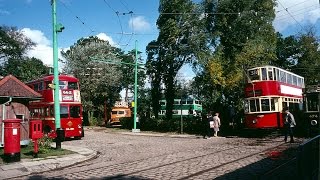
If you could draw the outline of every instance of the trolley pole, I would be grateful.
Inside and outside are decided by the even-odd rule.
[[[138,107],[137,98],[137,73],[138,59],[137,55],[138,57],[137,48],[137,39],[135,42],[135,65],[134,63],[135,67],[135,75],[134,92],[134,129],[133,127],[132,132],[140,132],[140,129],[137,129],[137,105]]]
[[[53,58],[54,76],[54,80],[53,85],[54,83],[54,108],[55,122],[55,126],[57,135],[56,142],[56,149],[61,149],[61,143],[63,139],[64,135],[64,131],[61,127],[60,122],[60,109],[59,90],[59,86],[58,67],[58,48],[57,37],[57,33],[62,31],[64,28],[61,24],[57,24],[56,13],[56,0],[51,0],[52,10],[53,31]]]

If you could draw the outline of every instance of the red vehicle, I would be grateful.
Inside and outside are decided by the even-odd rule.
[[[284,121],[283,114],[283,110],[286,108],[293,112],[298,111],[302,111],[303,107],[303,98],[302,91],[304,87],[304,78],[300,76],[285,70],[272,66],[265,66],[261,67],[258,67],[247,70],[248,80],[245,89],[245,127],[251,129],[278,128],[283,127]]]
[[[78,79],[73,76],[69,75],[59,75],[59,85],[60,115],[61,123],[60,121],[61,128],[65,130],[65,138],[73,137],[79,139],[84,135],[82,124],[83,119],[82,114],[82,107],[79,87],[79,83]],[[49,75],[27,83],[26,84],[30,87],[42,95],[42,99],[37,101],[33,101],[29,103],[29,107],[32,119],[39,119],[43,120],[43,129],[44,133],[50,137],[55,138],[56,136],[55,128],[54,107],[54,90],[51,88],[53,84],[54,77],[53,75]]]

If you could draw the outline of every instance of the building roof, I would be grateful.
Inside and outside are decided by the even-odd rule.
[[[15,77],[11,75],[9,75],[0,80],[0,105],[3,101],[7,101],[8,97],[11,97],[13,102],[18,102],[22,101],[22,103],[25,103],[30,100],[39,99],[43,96],[42,95],[38,93],[19,80]]]

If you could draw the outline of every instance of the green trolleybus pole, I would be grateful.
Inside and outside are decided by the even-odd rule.
[[[137,73],[138,59],[137,54],[138,56],[137,49],[137,39],[135,42],[135,75],[134,92],[134,128],[133,126],[132,132],[140,132],[140,129],[137,129],[136,125],[137,123],[137,105],[138,107],[137,98]]]
[[[55,126],[57,135],[56,142],[56,149],[61,149],[61,143],[63,139],[64,135],[64,131],[61,127],[60,122],[60,109],[59,90],[59,86],[58,67],[58,48],[57,37],[57,33],[62,31],[64,28],[61,24],[57,24],[56,15],[56,0],[51,0],[52,10],[53,31],[53,58],[54,76],[54,80],[53,85],[54,83],[54,108],[55,122]]]

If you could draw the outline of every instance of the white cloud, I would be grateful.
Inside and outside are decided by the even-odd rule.
[[[28,37],[34,42],[37,44],[46,45],[50,45],[50,41],[45,37],[44,33],[39,30],[33,30],[29,28],[23,28],[21,31],[24,35]]]
[[[111,45],[117,47],[116,43],[115,43],[111,37],[106,35],[105,33],[100,33],[95,36],[102,40],[108,41],[110,44]]]
[[[53,66],[53,48],[52,48],[50,40],[44,35],[44,33],[38,30],[34,30],[29,28],[23,28],[21,31],[24,35],[31,39],[34,43],[36,43],[35,47],[27,52],[27,56],[30,57],[34,57],[40,59],[44,64],[49,66]],[[62,58],[61,54],[59,52],[58,58]],[[62,51],[61,50],[61,48],[59,48],[58,52]]]
[[[276,30],[280,32],[292,25],[297,25],[298,23],[303,26],[307,23],[312,24],[314,24],[320,17],[320,13],[319,0],[277,0],[277,6],[275,9],[276,13],[276,17],[273,23],[274,26]]]
[[[135,31],[140,31],[144,32],[150,30],[151,28],[151,26],[149,22],[147,22],[143,16],[136,16],[138,17],[134,17],[130,19],[128,23],[130,28],[134,30]]]

